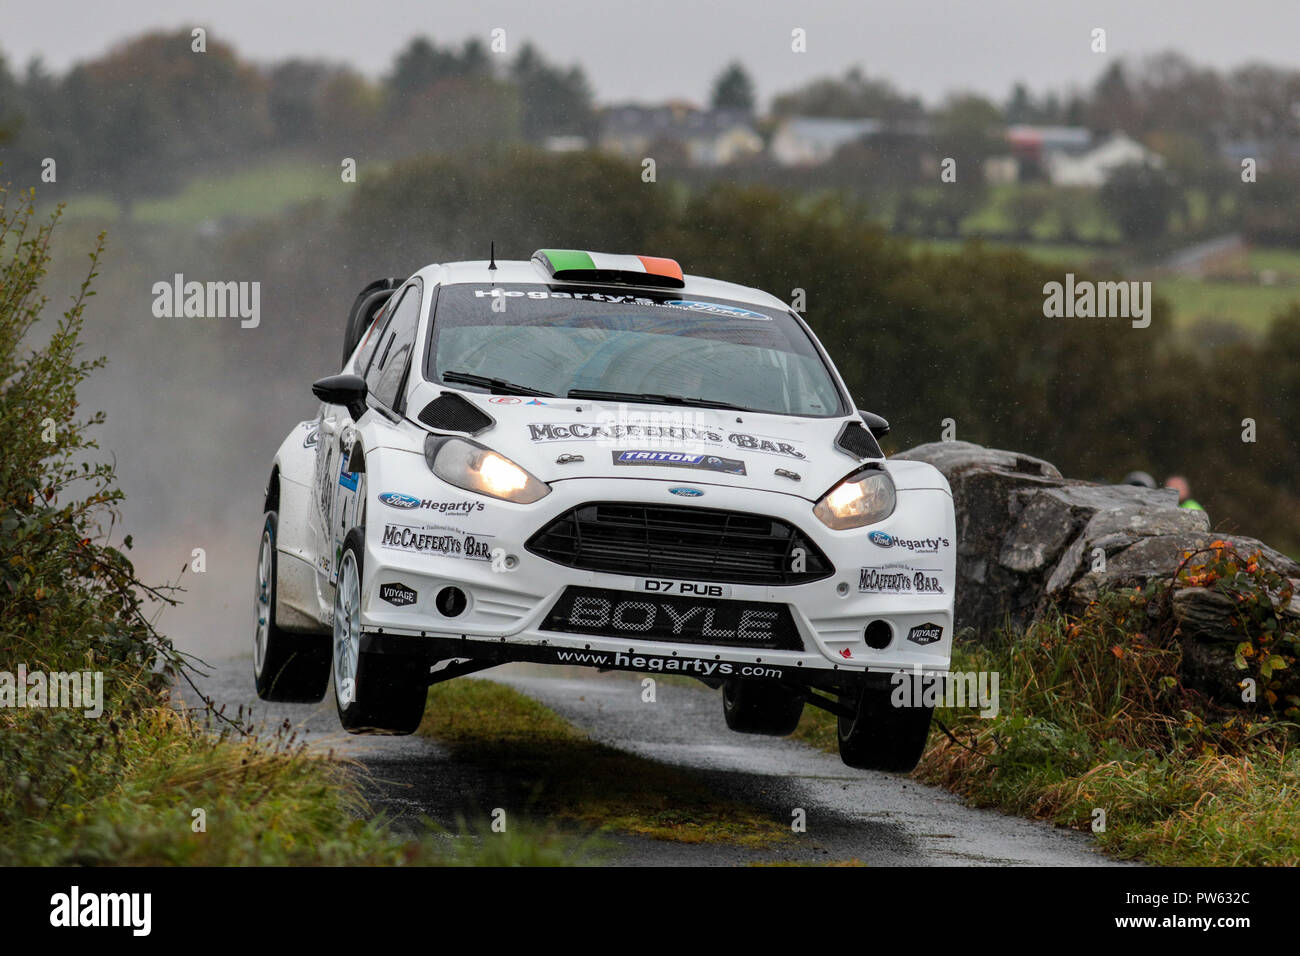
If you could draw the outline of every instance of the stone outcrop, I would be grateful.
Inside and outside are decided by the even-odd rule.
[[[1102,485],[1063,477],[1051,463],[1026,455],[960,442],[942,442],[918,446],[894,457],[932,463],[945,475],[953,491],[957,528],[956,627],[988,631],[1008,623],[1023,627],[1051,606],[1078,611],[1104,588],[1131,587],[1174,577],[1185,554],[1222,540],[1244,555],[1260,552],[1262,563],[1300,584],[1300,564],[1252,537],[1212,533],[1206,512],[1178,508],[1176,492],[1121,485]],[[1184,669],[1191,680],[1218,696],[1231,695],[1240,676],[1231,666],[1232,629],[1228,621],[1233,602],[1210,588],[1183,588],[1174,591],[1169,605],[1184,645]]]

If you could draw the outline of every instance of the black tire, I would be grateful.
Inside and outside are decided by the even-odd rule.
[[[838,740],[841,759],[848,766],[860,769],[905,773],[914,769],[923,754],[928,737],[933,708],[923,707],[894,707],[891,701],[892,691],[888,688],[867,687],[856,697],[851,694],[841,695],[840,701],[856,709],[855,717],[838,717]]]
[[[329,687],[330,643],[328,635],[287,632],[276,625],[274,615],[278,593],[278,555],[276,549],[278,534],[278,512],[269,510],[264,517],[263,534],[259,546],[257,578],[255,584],[255,623],[253,667],[256,689],[260,699],[279,702],[320,702]],[[263,578],[263,559],[267,562],[267,579]]]
[[[787,736],[796,729],[804,709],[804,701],[793,692],[779,685],[763,682],[728,679],[723,684],[723,712],[728,727],[735,732],[776,736]]]
[[[403,735],[411,734],[418,728],[424,713],[429,688],[428,667],[421,658],[359,651],[359,643],[352,646],[343,636],[351,632],[345,607],[345,574],[350,563],[354,566],[357,580],[356,599],[359,600],[364,556],[363,531],[354,527],[346,537],[340,558],[335,603],[335,623],[331,661],[336,705],[342,726],[348,733]],[[352,668],[341,655],[344,643],[349,643],[349,653],[356,653],[356,666],[350,690],[339,675],[346,675]]]

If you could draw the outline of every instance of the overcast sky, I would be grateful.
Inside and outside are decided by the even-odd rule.
[[[535,42],[552,60],[583,65],[601,102],[681,97],[704,102],[713,76],[729,59],[740,59],[755,77],[762,99],[807,80],[857,65],[933,102],[953,89],[974,89],[1003,100],[1013,81],[1026,80],[1037,90],[1090,84],[1110,56],[1175,49],[1200,62],[1225,69],[1252,60],[1300,68],[1300,4],[1287,0],[965,0],[801,0],[789,3],[766,0],[295,0],[108,0],[0,0],[0,48],[14,67],[39,54],[56,71],[147,29],[204,26],[249,58],[265,62],[297,55],[346,61],[373,76],[382,73],[410,37],[421,32],[443,43],[477,36],[487,40],[492,28],[504,27],[510,54],[526,39]],[[1090,52],[1090,32],[1095,26],[1107,29],[1108,54]],[[790,52],[791,29],[807,30],[807,53]]]

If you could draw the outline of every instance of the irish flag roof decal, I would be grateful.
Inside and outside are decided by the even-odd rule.
[[[540,264],[553,279],[564,281],[597,282],[614,282],[657,287],[682,288],[685,284],[681,268],[674,259],[631,255],[618,255],[575,250],[543,249],[535,252],[531,258]]]

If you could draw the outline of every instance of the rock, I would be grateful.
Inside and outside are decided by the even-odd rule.
[[[1205,588],[1182,588],[1175,592],[1171,600],[1171,612],[1178,627],[1183,650],[1182,675],[1185,683],[1219,700],[1239,703],[1241,691],[1239,683],[1245,675],[1235,667],[1236,635],[1230,620],[1235,610],[1233,601],[1224,594]]]
[[[1017,497],[1023,502],[1028,498],[1028,503],[1022,505],[1009,532],[1004,536],[998,560],[1003,567],[1022,574],[1037,574],[1057,559],[1073,538],[1080,523],[1060,496],[1060,492],[1071,490],[1062,488],[1036,491],[1029,494],[1018,493]]]
[[[1257,553],[1264,564],[1292,579],[1298,593],[1288,612],[1300,617],[1300,564],[1251,537],[1213,534],[1206,512],[1179,508],[1172,490],[1098,484],[1063,478],[1052,464],[1031,456],[960,442],[941,442],[919,446],[894,457],[929,462],[945,475],[953,492],[957,526],[957,582],[955,627],[985,635],[1004,625],[1023,626],[1054,607],[1078,613],[1096,598],[1101,588],[1146,587],[1158,580],[1172,580],[1185,555],[1222,540],[1245,557]],[[1225,703],[1240,704],[1240,674],[1232,660],[1238,634],[1231,624],[1233,601],[1210,588],[1177,587],[1167,607],[1182,644],[1185,680]]]
[[[1078,575],[1083,566],[1085,547],[1085,539],[1083,535],[1079,535],[1065,552],[1053,570],[1046,583],[1044,590],[1047,597],[1053,596],[1066,589]]]
[[[1074,586],[1075,598],[1085,603],[1093,598],[1100,587],[1114,588],[1140,586],[1157,579],[1171,580],[1186,553],[1208,548],[1214,541],[1221,541],[1234,548],[1244,557],[1259,552],[1261,562],[1288,577],[1300,574],[1300,566],[1286,556],[1250,537],[1234,535],[1219,535],[1204,531],[1149,536],[1136,539],[1132,544],[1107,559],[1106,569],[1102,572],[1086,572]],[[1192,560],[1204,560],[1208,555]]]
[[[1057,468],[1042,459],[964,442],[939,442],[919,446],[894,456],[901,459],[927,461],[945,475],[953,491],[957,528],[957,567],[956,626],[990,627],[1000,625],[1007,613],[1021,623],[1032,610],[1037,596],[1023,586],[1022,575],[997,561],[1006,533],[1016,518],[1013,509],[1020,507],[1014,492],[1057,486],[1064,483]]]
[[[1236,612],[1236,603],[1226,595],[1208,588],[1186,587],[1175,591],[1171,600],[1172,615],[1184,638],[1211,643],[1219,643],[1235,648],[1235,634],[1230,619]]]
[[[1061,474],[1055,466],[1044,460],[1018,453],[985,447],[974,443],[959,441],[947,441],[924,444],[896,454],[893,458],[925,461],[939,469],[951,483],[953,477],[974,470],[989,470],[1023,474],[1052,479],[1061,479]]]
[[[1103,538],[1111,548],[1144,535],[1208,529],[1208,518],[1204,512],[1193,512],[1177,507],[1176,493],[1126,486],[1073,485],[1034,492],[1005,542],[1000,560],[1006,566],[1029,573],[1039,571],[1061,554],[1066,544],[1082,531],[1082,539],[1088,552]]]

